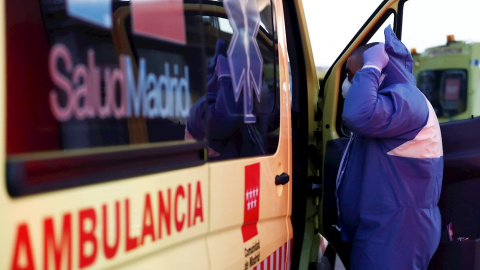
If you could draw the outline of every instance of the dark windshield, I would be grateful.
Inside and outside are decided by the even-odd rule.
[[[460,114],[466,110],[467,94],[467,74],[466,70],[456,70],[451,69],[447,70],[432,70],[419,72],[417,86],[426,96],[433,106],[438,117],[451,117]]]

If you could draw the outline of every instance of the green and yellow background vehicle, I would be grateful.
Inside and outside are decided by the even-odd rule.
[[[453,35],[448,35],[447,44],[428,48],[423,53],[417,53],[415,49],[411,49],[414,60],[414,74],[417,80],[417,86],[431,102],[436,112],[440,122],[464,119],[476,117],[480,114],[480,107],[476,106],[480,101],[480,92],[475,90],[480,86],[480,43],[468,43],[464,41],[456,41]]]

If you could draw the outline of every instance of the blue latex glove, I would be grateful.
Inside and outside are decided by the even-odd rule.
[[[210,61],[207,67],[207,81],[209,80],[212,75],[214,75],[215,69],[217,63],[217,59],[219,55],[220,55],[226,56],[227,49],[227,45],[228,45],[225,40],[221,39],[218,39],[216,44],[215,53],[211,60]]]
[[[218,69],[218,62],[224,62],[226,58],[227,46],[227,42],[222,39],[218,39],[216,45],[215,53],[209,62],[207,69],[207,95],[209,100],[215,100],[217,96],[218,87],[217,82],[219,76],[227,73],[228,71],[228,59],[227,62],[227,71],[225,71],[223,67],[222,71]]]
[[[224,55],[218,55],[217,58],[217,60],[215,68],[215,74],[220,78],[221,76],[230,75],[229,65],[228,60]]]
[[[381,71],[387,64],[389,60],[389,58],[385,50],[385,45],[384,43],[380,43],[368,49],[363,53],[364,63],[364,67],[368,66],[370,67],[374,67],[381,72]]]

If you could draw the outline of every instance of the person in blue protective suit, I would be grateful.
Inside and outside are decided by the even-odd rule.
[[[278,106],[275,106],[275,97],[264,81],[262,85],[261,100],[270,108],[275,108],[275,113],[265,115],[257,114],[256,118],[256,123],[244,123],[243,103],[235,101],[235,99],[227,55],[227,43],[222,39],[218,39],[216,45],[215,54],[209,62],[207,69],[207,94],[199,99],[191,108],[187,122],[185,135],[185,139],[196,139],[201,140],[206,138],[209,146],[208,151],[208,156],[210,160],[220,160],[258,155],[265,155],[267,152],[267,133],[279,127],[279,119]],[[238,100],[243,102],[243,95]],[[257,102],[254,105],[260,106]]]
[[[342,116],[345,126],[353,132],[342,158],[337,178],[337,194],[340,226],[342,239],[352,243],[351,262],[351,269],[396,269],[401,270],[426,269],[440,241],[441,219],[437,204],[440,196],[443,172],[443,152],[441,134],[437,118],[431,105],[424,95],[417,89],[415,79],[412,73],[413,63],[412,58],[408,50],[395,35],[390,26],[385,29],[385,43],[368,44],[358,48],[350,55],[346,65],[347,77],[342,91],[345,96],[344,110]]]

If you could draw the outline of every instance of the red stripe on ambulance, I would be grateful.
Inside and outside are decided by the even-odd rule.
[[[292,239],[280,246],[280,247],[261,262],[252,268],[254,270],[290,270],[291,258],[292,254],[291,250],[293,242],[293,239]]]
[[[40,269],[42,264],[44,269],[62,269],[72,269],[72,256],[76,256],[79,269],[91,266],[99,256],[103,256],[107,259],[112,259],[122,252],[126,253],[141,247],[149,242],[160,240],[167,235],[171,235],[173,228],[178,233],[204,222],[203,200],[200,181],[183,185],[179,185],[173,189],[159,190],[156,195],[148,193],[145,194],[143,205],[143,214],[141,220],[131,220],[130,213],[130,198],[124,199],[122,204],[120,200],[102,204],[101,209],[88,207],[63,214],[60,227],[55,228],[54,218],[50,216],[43,218],[43,238],[33,237],[30,232],[30,226],[35,226],[21,221],[17,226],[13,246],[10,266],[10,270],[29,270]],[[43,251],[32,250],[33,244],[32,240],[43,239]],[[141,223],[141,235],[133,235],[131,229],[133,222],[137,224]],[[106,214],[114,212],[114,234],[109,233],[111,222]],[[42,253],[43,262],[34,261],[34,251]],[[72,224],[77,217],[78,231],[72,231]],[[155,195],[157,199],[157,212],[153,210],[154,201],[151,200]],[[72,254],[72,247],[76,244],[78,248],[78,254]],[[120,241],[121,232],[124,237],[124,241]],[[78,244],[72,241],[78,238]],[[87,252],[87,245],[91,246]],[[120,243],[124,246],[122,251]],[[113,240],[111,235],[115,236]]]

